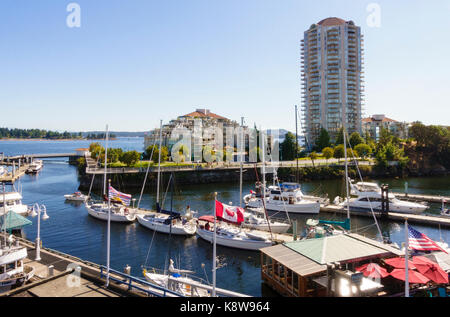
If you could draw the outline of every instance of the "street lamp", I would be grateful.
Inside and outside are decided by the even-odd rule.
[[[42,218],[44,221],[50,218],[47,214],[45,205],[40,205],[40,207],[38,203],[35,203],[32,209],[31,216],[34,217],[38,216],[37,236],[36,241],[36,252],[35,261],[39,261],[41,260],[40,255],[40,225],[41,211],[43,211],[43,215]]]

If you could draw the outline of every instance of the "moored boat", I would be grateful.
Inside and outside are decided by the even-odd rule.
[[[74,192],[76,193],[65,195],[64,194],[65,199],[71,201],[86,201],[89,197],[90,196],[84,195],[80,192]]]
[[[263,234],[233,226],[223,223],[217,220],[216,223],[217,227],[216,234],[216,244],[219,245],[234,248],[248,250],[258,250],[264,247],[270,246],[274,244],[270,239],[270,234]],[[198,234],[200,238],[212,243],[214,242],[214,229],[213,225],[214,221],[214,216],[203,216],[198,219],[197,235]]]
[[[113,222],[119,222],[128,223],[136,221],[136,216],[135,209],[129,208],[125,206],[117,204],[111,204],[110,209],[107,203],[85,203],[86,208],[89,214],[93,217],[98,219],[108,221],[108,213],[111,209],[110,216],[110,220]]]

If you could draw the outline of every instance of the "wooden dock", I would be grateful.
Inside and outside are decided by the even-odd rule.
[[[23,163],[25,164],[20,165],[20,167],[10,172],[4,174],[0,176],[0,183],[13,183],[25,174],[27,169],[29,168],[29,164]],[[15,168],[15,166],[12,167]]]
[[[411,223],[415,223],[423,225],[436,226],[450,227],[450,217],[435,215],[412,214],[400,213],[389,212],[385,217],[387,219],[399,222],[404,222],[406,218]],[[334,205],[321,205],[320,211],[323,212],[343,214],[347,215],[347,209],[343,207]],[[370,210],[364,211],[354,210],[350,209],[351,215],[369,217],[373,217],[373,216]],[[383,217],[382,213],[379,211],[374,211],[375,216],[378,218]]]
[[[400,198],[404,200],[411,200],[427,202],[432,203],[442,203],[443,200],[447,202],[450,202],[450,197],[446,196],[440,196],[430,195],[402,193],[397,192],[393,192],[394,195],[398,198]]]

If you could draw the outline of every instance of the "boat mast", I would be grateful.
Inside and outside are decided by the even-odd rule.
[[[345,172],[346,190],[347,208],[347,219],[350,219],[349,199],[349,190],[348,171],[347,153],[346,136],[346,132],[345,125],[344,123],[343,130],[343,134],[344,148],[345,166]]]
[[[106,125],[105,145],[105,176],[103,180],[103,196],[106,195],[106,168],[107,162],[106,164],[106,159],[108,156],[108,125]]]
[[[1,183],[3,184],[3,206],[4,212],[3,217],[4,217],[3,221],[4,231],[4,239],[5,247],[7,247],[7,240],[6,235],[7,237],[6,226],[6,218],[7,220],[6,213],[7,215],[6,208],[6,192],[5,183]],[[1,243],[0,246],[1,248]]]
[[[298,111],[297,109],[297,105],[295,105],[295,115],[296,133],[296,146],[295,150],[296,168],[296,182],[299,183],[299,175],[298,158],[298,140],[297,115]]]
[[[240,195],[239,206],[242,208],[243,184],[242,186],[243,180],[243,152],[245,152],[243,143],[245,142],[243,140],[244,136],[243,131],[244,117],[241,117],[240,137],[240,181]]]
[[[160,129],[159,148],[159,152],[158,165],[157,184],[157,194],[156,198],[157,210],[159,207],[159,196],[160,178],[160,171],[161,157],[161,153],[162,135],[162,120],[160,120]]]
[[[111,214],[111,210],[109,194],[109,187],[108,188],[108,215],[107,236],[107,269],[106,282],[106,286],[110,285],[109,284],[110,259],[110,226],[111,218],[110,220]],[[105,154],[105,179],[104,183],[105,187],[104,189],[106,195],[106,187],[107,167],[107,159],[108,139],[108,125],[106,125],[106,133]],[[110,179],[109,181],[109,185],[110,187]]]
[[[212,297],[216,297],[216,206],[217,196],[217,192],[215,192],[214,195],[215,199],[214,200],[214,227],[213,246],[213,263],[212,274],[213,274],[212,278],[213,282],[212,294],[211,295]]]
[[[260,136],[262,151],[262,170],[263,178],[262,199],[264,211],[268,226],[271,237],[271,240],[273,240],[273,236],[272,234],[270,222],[267,211],[266,206],[265,194],[266,188],[266,183],[265,158],[265,154],[266,150],[265,143],[265,135],[262,129],[260,129]]]

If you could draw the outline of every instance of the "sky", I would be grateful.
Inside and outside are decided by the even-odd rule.
[[[208,108],[213,112],[238,121],[244,116],[247,124],[265,128],[295,130],[294,104],[301,105],[300,41],[310,25],[328,17],[337,17],[355,22],[364,33],[365,115],[382,114],[399,121],[421,121],[426,124],[450,125],[448,74],[450,70],[450,0],[417,1],[413,0],[364,1],[360,0],[133,0],[79,0],[75,1],[55,0],[0,0],[0,126],[12,128],[36,128],[61,131],[84,131],[103,130],[108,123],[110,131],[147,131],[159,126],[160,119],[165,122],[200,108]],[[71,13],[66,10],[71,2],[80,6],[80,27],[69,27],[66,20]],[[379,26],[370,22],[373,2],[379,7]]]

